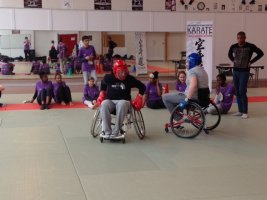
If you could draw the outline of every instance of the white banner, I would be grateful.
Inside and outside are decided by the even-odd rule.
[[[136,71],[136,75],[141,74],[147,74],[147,63],[146,46],[146,36],[144,32],[135,32],[135,36],[136,52],[136,63],[135,67]]]
[[[187,56],[191,54],[192,53],[198,53],[202,56],[203,66],[207,73],[208,73],[209,79],[209,84],[210,90],[212,87],[212,80],[213,58],[213,43],[212,45],[213,39],[213,22],[211,21],[189,21],[187,22],[186,47],[186,54]]]

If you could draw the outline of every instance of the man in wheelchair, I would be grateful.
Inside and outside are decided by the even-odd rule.
[[[197,101],[202,103],[202,98],[209,101],[209,92],[210,91],[206,92],[208,89],[208,77],[207,73],[204,69],[201,64],[202,63],[202,59],[200,55],[196,53],[191,53],[187,58],[187,63],[186,65],[188,69],[187,77],[186,81],[187,87],[185,93],[170,93],[163,95],[163,102],[171,114],[173,110],[179,103],[180,108],[185,108],[188,104],[188,100],[190,100]],[[199,95],[198,93],[201,89],[206,90],[202,93],[206,95]],[[206,102],[207,104],[210,102]],[[200,99],[198,98],[203,97]]]
[[[143,96],[146,89],[145,85],[134,77],[130,75],[127,66],[123,60],[117,60],[113,66],[113,73],[109,74],[106,74],[101,82],[100,94],[97,100],[97,106],[101,105],[100,110],[100,116],[102,120],[102,133],[100,137],[113,139],[111,138],[123,137],[123,134],[121,137],[121,129],[124,119],[129,111],[132,103],[133,108],[137,110],[141,109],[143,105]],[[135,100],[131,101],[131,88],[138,88],[139,92],[136,97]],[[111,114],[115,112],[116,114],[116,121],[114,127],[112,131],[111,124]]]

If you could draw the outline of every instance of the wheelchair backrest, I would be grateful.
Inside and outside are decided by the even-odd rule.
[[[210,92],[209,88],[199,88],[198,91],[198,97],[199,105],[202,107],[208,107],[208,106],[210,102]]]

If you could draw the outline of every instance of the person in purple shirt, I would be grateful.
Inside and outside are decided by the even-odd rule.
[[[183,71],[179,71],[177,75],[178,78],[176,84],[176,90],[179,92],[183,92],[181,93],[185,92],[187,86],[186,83],[186,73]]]
[[[50,67],[48,63],[47,63],[45,58],[44,60],[43,58],[42,63],[40,67],[39,72],[44,72],[46,74],[50,74]]]
[[[39,74],[40,67],[41,65],[39,61],[35,58],[33,62],[32,63],[32,67],[30,73],[37,74]]]
[[[9,62],[9,59],[8,58],[4,58],[1,64],[2,66],[1,71],[2,75],[15,75],[14,71],[13,73],[14,67],[15,65],[13,63]]]
[[[219,110],[221,114],[227,114],[231,107],[233,102],[233,98],[235,94],[235,89],[233,85],[226,82],[226,78],[225,74],[220,74],[215,78],[217,79],[215,92],[216,94],[214,101]],[[211,114],[215,114],[217,113],[214,107],[212,106],[211,106],[206,110]]]
[[[79,53],[79,58],[81,59],[82,63],[82,69],[84,81],[85,86],[87,84],[88,84],[89,77],[92,77],[96,80],[94,81],[97,82],[96,72],[94,62],[94,60],[96,56],[96,54],[94,46],[90,45],[89,44],[89,36],[83,36],[82,39],[83,43],[83,47],[80,48]]]
[[[60,64],[60,69],[61,73],[64,73],[62,74],[66,73],[66,69],[65,69],[67,58],[67,47],[65,43],[64,44],[62,38],[60,38],[57,47],[58,56]]]
[[[24,46],[25,61],[29,61],[30,59],[30,51],[31,43],[29,39],[27,38],[29,37],[25,37]]]
[[[159,81],[158,75],[159,73],[157,70],[149,75],[149,81],[146,86],[145,99],[144,103],[145,102],[149,108],[154,109],[158,109],[165,108],[165,106],[162,100],[162,85]]]
[[[55,76],[56,83],[53,84],[53,96],[54,100],[57,104],[66,105],[73,105],[72,102],[72,98],[70,89],[62,79],[62,75],[59,73],[58,72]]]
[[[32,100],[26,102],[33,103],[37,97],[37,99],[38,104],[42,107],[40,107],[41,110],[48,109],[49,109],[49,106],[48,106],[51,102],[52,97],[53,93],[53,86],[52,82],[48,80],[48,75],[40,71],[39,76],[41,80],[36,83],[34,96],[33,96]]]
[[[99,95],[99,90],[98,86],[95,85],[95,81],[93,77],[91,77],[88,82],[89,83],[84,86],[83,95],[83,99],[82,99],[84,104],[88,106],[88,107],[92,109],[96,107],[97,106],[96,103],[97,103],[96,101]]]

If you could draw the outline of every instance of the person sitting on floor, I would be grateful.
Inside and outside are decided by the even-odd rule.
[[[48,63],[47,64],[46,59],[43,59],[42,62],[41,66],[39,71],[45,73],[46,74],[50,74],[50,67]]]
[[[53,94],[54,100],[57,104],[66,105],[73,105],[72,102],[72,98],[70,89],[62,79],[62,75],[59,73],[58,72],[55,76],[56,83],[53,84]]]
[[[41,107],[40,108],[41,110],[48,109],[49,109],[49,105],[50,105],[53,93],[53,86],[52,82],[48,80],[48,76],[44,72],[40,72],[39,75],[39,76],[41,80],[36,83],[34,96],[33,96],[32,100],[29,101],[29,103],[33,103],[36,98],[38,103]]]
[[[158,71],[152,72],[154,73],[149,74],[149,81],[146,86],[146,89],[144,101],[146,104],[148,108],[154,109],[158,109],[165,108],[165,106],[162,100],[162,94],[163,88],[162,90],[162,85],[159,81],[159,77],[158,76],[159,72]]]
[[[93,77],[91,77],[88,81],[88,85],[87,83],[84,87],[83,94],[83,103],[88,106],[88,107],[93,109],[94,107],[95,109],[96,105],[97,101],[96,101],[99,95],[99,91],[98,86],[95,85],[95,81]]]
[[[235,94],[235,89],[233,85],[229,83],[226,82],[226,78],[225,74],[219,74],[218,76],[217,74],[216,81],[217,79],[215,91],[216,95],[214,101],[214,102],[218,108],[221,114],[227,114],[231,107],[233,102],[233,98]],[[212,106],[211,106],[206,110],[211,114],[217,114],[217,113],[214,107]]]
[[[30,73],[37,74],[39,74],[39,70],[40,70],[41,63],[35,58],[33,62],[32,63],[32,67]]]
[[[15,65],[13,63],[9,62],[8,58],[4,58],[2,63],[2,67],[1,69],[2,75],[15,75],[14,71],[13,73],[14,67]]]
[[[186,83],[186,75],[185,71],[179,71],[177,75],[178,78],[176,84],[176,90],[179,92],[183,92],[181,93],[185,92],[187,86]]]
[[[1,99],[2,91],[6,88],[2,85],[0,85],[0,97]],[[4,106],[2,105],[4,104],[0,103],[0,107]]]

